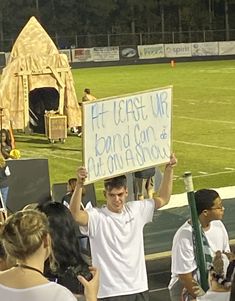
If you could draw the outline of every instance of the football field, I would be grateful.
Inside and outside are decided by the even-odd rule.
[[[172,131],[173,139],[172,143],[174,151],[178,158],[178,164],[175,170],[174,194],[184,192],[184,187],[182,176],[185,171],[192,171],[195,189],[206,187],[211,188],[230,186],[234,186],[235,170],[234,156],[235,152],[235,84],[235,61],[221,61],[176,63],[173,69],[170,64],[155,64],[91,68],[73,69],[73,73],[77,95],[80,101],[84,88],[90,88],[92,93],[99,99],[110,96],[115,96],[173,85],[173,122]],[[22,157],[46,157],[49,161],[51,183],[64,182],[69,178],[74,176],[77,166],[82,164],[82,139],[72,135],[67,138],[65,144],[58,143],[49,144],[47,138],[40,134],[27,135],[16,133],[16,140],[17,148],[21,150]],[[97,183],[97,189],[101,187],[103,183]]]

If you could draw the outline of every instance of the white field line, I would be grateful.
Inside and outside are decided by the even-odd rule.
[[[190,142],[177,140],[173,140],[173,142],[184,144],[191,145],[199,146],[203,147],[212,148],[218,149],[231,151],[235,151],[235,148],[225,147],[213,145],[210,145],[199,143]]]
[[[46,152],[40,153],[32,151],[28,151],[29,150],[21,152],[24,154],[36,155],[38,157],[52,157],[57,158],[64,159],[77,162],[82,162],[82,160],[81,159],[77,159],[69,157],[52,154],[51,152]]]
[[[199,178],[212,176],[217,175],[224,174],[235,173],[235,170],[231,170],[227,171],[223,171],[211,173],[196,175],[193,176],[193,178]],[[176,179],[181,179],[182,181],[183,177],[179,177]]]
[[[228,124],[235,124],[235,121],[232,121],[218,120],[209,119],[197,118],[185,116],[174,116],[175,118],[186,119],[198,121],[211,122],[221,123]]]
[[[159,209],[160,210],[164,210],[172,208],[180,207],[188,205],[187,193],[186,192],[184,193],[172,195],[169,203],[165,206]],[[212,188],[216,191],[217,191],[222,199],[227,199],[234,198],[235,196],[235,186],[228,186],[230,187]],[[197,176],[193,176],[194,179]]]
[[[153,289],[149,290],[150,293],[155,292],[166,290],[168,290],[168,287],[162,287],[164,288]]]

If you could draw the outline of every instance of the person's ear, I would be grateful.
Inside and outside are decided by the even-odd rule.
[[[44,238],[43,243],[43,247],[44,247],[46,252],[45,255],[45,260],[49,257],[52,251],[51,246],[51,238],[49,234],[47,234]]]
[[[50,246],[51,246],[51,238],[49,234],[48,234],[44,237],[43,241],[43,245],[45,249],[46,248]]]
[[[208,213],[208,210],[206,209],[202,211],[202,214],[207,217]]]
[[[103,190],[103,194],[105,198],[107,197],[107,193],[106,190]]]
[[[126,188],[126,196],[128,196],[128,188]]]

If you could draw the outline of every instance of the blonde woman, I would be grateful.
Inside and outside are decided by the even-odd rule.
[[[0,273],[0,293],[1,299],[5,301],[12,300],[20,301],[31,300],[37,301],[41,300],[54,301],[77,301],[76,297],[66,288],[54,282],[50,282],[43,274],[44,262],[49,256],[53,258],[51,250],[51,240],[49,232],[49,226],[47,218],[44,213],[34,210],[26,210],[17,212],[9,217],[1,227],[1,238],[3,246],[7,254],[16,259],[16,265],[9,269]],[[95,270],[93,279],[89,282],[80,276],[79,280],[85,285],[86,301],[96,301],[96,296],[98,284],[98,275]]]

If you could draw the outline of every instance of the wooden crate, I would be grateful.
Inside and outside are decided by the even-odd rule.
[[[60,142],[64,143],[66,138],[67,138],[67,116],[63,115],[50,115],[46,114],[44,115],[45,127],[45,134],[48,138],[51,143],[54,143],[56,139],[57,140],[62,141]]]

